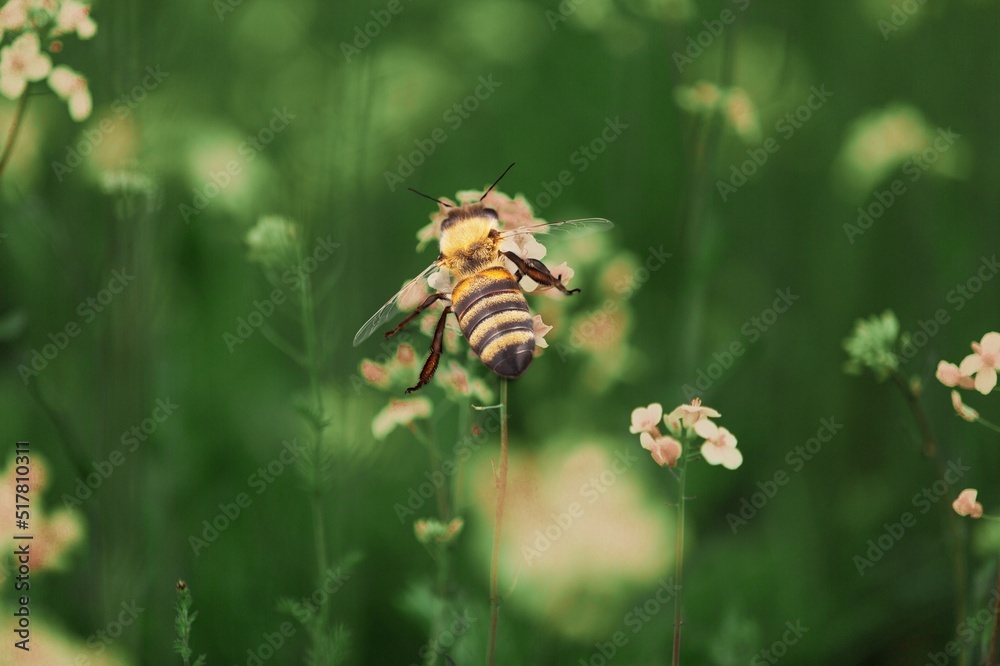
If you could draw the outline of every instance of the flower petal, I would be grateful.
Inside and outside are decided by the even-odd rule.
[[[975,379],[975,387],[981,394],[985,395],[991,392],[997,383],[997,374],[996,370],[992,368],[984,367],[977,372]]]

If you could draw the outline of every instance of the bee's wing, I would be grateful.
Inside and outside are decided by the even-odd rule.
[[[571,220],[534,225],[524,226],[500,232],[500,239],[513,237],[524,234],[536,234],[565,233],[574,236],[580,236],[608,230],[615,226],[611,221],[603,218],[585,218],[581,219]]]
[[[358,331],[354,338],[353,345],[358,346],[382,325],[394,317],[399,311],[397,303],[402,295],[415,284],[422,281],[426,282],[427,277],[441,266],[438,262],[434,262],[406,284],[367,321]]]

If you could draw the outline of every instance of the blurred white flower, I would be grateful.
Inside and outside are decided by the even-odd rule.
[[[53,34],[62,34],[75,32],[80,39],[90,39],[96,32],[96,24],[90,16],[91,7],[75,0],[64,0],[56,18],[56,28]]]
[[[47,76],[51,69],[51,60],[49,56],[40,52],[40,43],[38,35],[33,32],[27,32],[17,38],[8,46],[0,49],[0,93],[10,99],[17,99],[24,93],[28,82],[41,80]]]
[[[88,87],[86,77],[66,66],[61,65],[53,68],[48,80],[49,85],[60,98],[68,102],[70,115],[73,119],[79,122],[89,117],[92,110],[92,98]]]

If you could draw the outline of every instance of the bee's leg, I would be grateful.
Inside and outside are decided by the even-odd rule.
[[[434,375],[439,363],[442,352],[443,338],[447,316],[452,312],[450,304],[443,311],[437,323],[431,345],[430,352],[420,373],[419,380],[415,386],[405,389],[407,394],[411,393],[419,389],[428,383]]]
[[[428,296],[417,308],[406,317],[392,330],[384,334],[385,339],[391,337],[399,332],[423,311],[437,301],[443,298],[448,298],[448,294],[442,292],[438,292]]]
[[[523,259],[511,251],[507,251],[502,253],[513,262],[518,269],[515,278],[519,281],[522,277],[526,275],[540,285],[554,287],[568,295],[580,292],[580,289],[567,290],[562,284],[560,279],[554,276],[546,266],[540,261],[536,259]]]

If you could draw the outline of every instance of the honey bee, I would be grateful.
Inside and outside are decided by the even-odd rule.
[[[475,353],[490,370],[503,377],[514,378],[521,376],[530,364],[535,350],[535,337],[532,317],[519,281],[526,275],[540,286],[554,288],[567,295],[578,293],[579,289],[567,289],[545,264],[537,259],[520,257],[516,252],[501,249],[501,243],[506,239],[560,231],[579,233],[608,230],[614,225],[604,218],[589,218],[526,226],[500,231],[497,211],[484,205],[482,201],[514,165],[512,163],[478,201],[459,206],[454,206],[414,191],[451,209],[441,225],[440,254],[434,262],[407,284],[363,325],[354,337],[354,346],[358,346],[376,330],[396,315],[400,298],[415,286],[425,282],[431,274],[443,268],[454,278],[454,286],[450,292],[438,291],[429,295],[393,329],[383,335],[387,338],[398,333],[422,312],[440,300],[448,303],[437,320],[429,354],[421,370],[418,383],[405,393],[417,391],[431,380],[439,364],[448,314],[455,313],[461,331]],[[511,274],[504,259],[509,259],[517,269]]]

